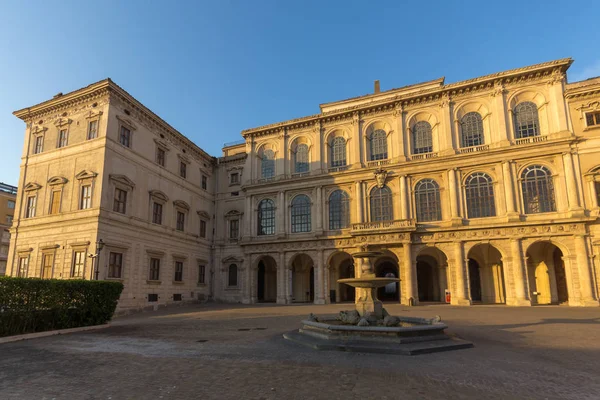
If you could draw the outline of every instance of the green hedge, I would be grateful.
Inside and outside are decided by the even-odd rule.
[[[75,280],[50,280],[34,278],[24,278],[0,277],[0,337],[28,333],[103,324],[110,321],[117,305],[119,297],[123,289],[123,284],[118,282]]]

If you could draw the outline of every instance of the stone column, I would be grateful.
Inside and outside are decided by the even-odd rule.
[[[286,304],[286,289],[285,281],[286,277],[285,270],[285,252],[279,252],[279,259],[277,267],[277,304]]]
[[[247,265],[248,271],[248,279],[249,277],[248,285],[250,293],[250,296],[249,296],[251,304],[253,304],[257,303],[258,299],[257,298],[257,271],[253,268],[252,267],[251,261],[249,261]]]
[[[519,216],[516,210],[514,183],[513,181],[511,167],[511,161],[507,161],[502,163],[503,173],[503,179],[504,183],[507,214],[509,221],[518,220]]]
[[[322,233],[323,231],[323,209],[322,204],[323,206],[322,195],[322,187],[317,185],[316,190],[316,229],[317,233]]]
[[[250,196],[251,198],[249,204],[250,204],[250,208],[245,211],[249,214],[250,218],[250,232],[249,236],[252,237],[257,235],[257,210],[255,207],[254,200],[254,196]]]
[[[353,163],[360,167],[362,164],[362,144],[360,128],[360,119],[358,113],[353,114],[352,127],[352,137],[353,145],[351,146],[352,152],[352,159]]]
[[[583,235],[575,235],[574,237],[577,261],[577,267],[579,274],[579,279],[581,295],[581,303],[585,306],[598,306],[599,304],[594,295],[593,282],[592,275],[590,269],[591,265],[588,255],[585,236]]]
[[[563,153],[563,160],[567,192],[568,206],[569,210],[577,216],[583,216],[583,210],[580,204],[579,197],[578,189],[575,175],[574,170],[573,162],[571,152],[566,152],[568,153]]]
[[[449,191],[450,201],[451,217],[452,225],[456,226],[458,225],[462,225],[462,220],[459,214],[459,209],[458,198],[456,177],[456,173],[455,169],[450,169],[448,172]]]
[[[459,241],[454,243],[454,259],[456,271],[456,293],[451,293],[451,304],[458,305],[471,305],[471,301],[468,292],[466,269],[468,259],[464,259],[463,243]]]
[[[517,306],[531,305],[526,289],[528,287],[527,276],[524,270],[525,266],[523,260],[524,260],[521,248],[521,241],[517,238],[511,238],[511,248],[512,264],[514,284],[515,290],[514,289],[515,298],[509,305],[519,305]],[[508,298],[506,303],[508,304]]]
[[[245,255],[243,263],[243,274],[245,278],[242,287],[243,298],[242,301],[243,304],[251,304],[251,267],[250,269],[251,263],[251,259],[250,255]]]
[[[252,234],[251,227],[252,222],[252,218],[254,214],[252,211],[252,200],[251,196],[247,195],[245,199],[246,206],[244,214],[244,227],[243,231],[244,231],[243,235],[246,239],[253,235]]]
[[[405,297],[407,305],[418,305],[417,277],[416,276],[416,265],[413,261],[412,256],[411,242],[403,242],[403,266],[405,269],[405,275],[406,283],[405,287],[407,292]]]
[[[278,235],[285,235],[286,231],[286,213],[285,194],[284,190],[278,193],[278,200],[276,216],[276,230]]]
[[[311,161],[313,161],[310,170],[315,172],[316,174],[320,174],[323,170],[323,149],[322,151],[323,145],[321,135],[321,122],[317,120],[314,127],[315,137],[315,149],[314,153],[316,153],[316,160],[312,159]]]
[[[364,197],[363,194],[362,185],[362,181],[357,181],[355,185],[356,195],[356,204],[357,210],[356,208],[357,215],[356,219],[357,223],[361,223],[364,222],[363,201]]]
[[[406,175],[399,176],[400,186],[400,218],[404,220],[409,218],[409,211],[407,199],[408,198],[407,187],[407,182]]]
[[[325,304],[324,291],[324,270],[325,270],[323,262],[323,249],[317,250],[316,263],[314,273],[314,304]]]
[[[549,83],[548,89],[550,100],[548,105],[554,105],[555,112],[550,111],[553,117],[554,129],[550,128],[550,132],[561,132],[569,130],[568,123],[566,102],[564,96],[564,85],[565,75],[561,73],[553,73],[552,79]]]
[[[329,289],[330,291],[330,265],[325,262],[324,261],[323,276],[323,292],[324,300],[325,304],[330,304]]]

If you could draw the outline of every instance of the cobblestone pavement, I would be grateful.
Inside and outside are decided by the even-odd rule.
[[[175,307],[118,318],[108,329],[9,343],[0,345],[0,399],[360,399],[600,399],[600,309],[557,307],[513,308],[501,306],[476,306],[465,308],[442,305],[431,305],[409,308],[398,305],[385,306],[392,314],[429,317],[440,315],[449,326],[449,333],[474,342],[476,348],[414,357],[315,351],[283,340],[280,334],[298,327],[300,319],[312,312],[321,315],[352,308],[351,304],[320,306],[305,305],[289,306],[262,305],[252,306],[210,304]]]

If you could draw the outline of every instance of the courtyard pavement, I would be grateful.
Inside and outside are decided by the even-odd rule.
[[[501,306],[475,306],[466,308],[443,305],[429,305],[410,308],[399,305],[385,305],[393,315],[432,317],[439,314],[450,327],[448,333],[474,342],[475,348],[451,352],[413,356],[382,355],[333,352],[318,352],[284,340],[281,334],[299,327],[299,320],[312,312],[322,315],[353,308],[351,304],[319,306],[307,305],[281,306],[264,304],[255,306],[205,304],[166,308],[156,312],[146,312],[115,319],[109,329],[49,337],[0,345],[0,399],[318,399],[600,399],[600,309],[553,306],[529,308],[513,308]]]

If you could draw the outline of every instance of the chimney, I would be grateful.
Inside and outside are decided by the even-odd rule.
[[[380,93],[380,82],[379,80],[375,80],[374,83],[374,92],[375,94]]]

